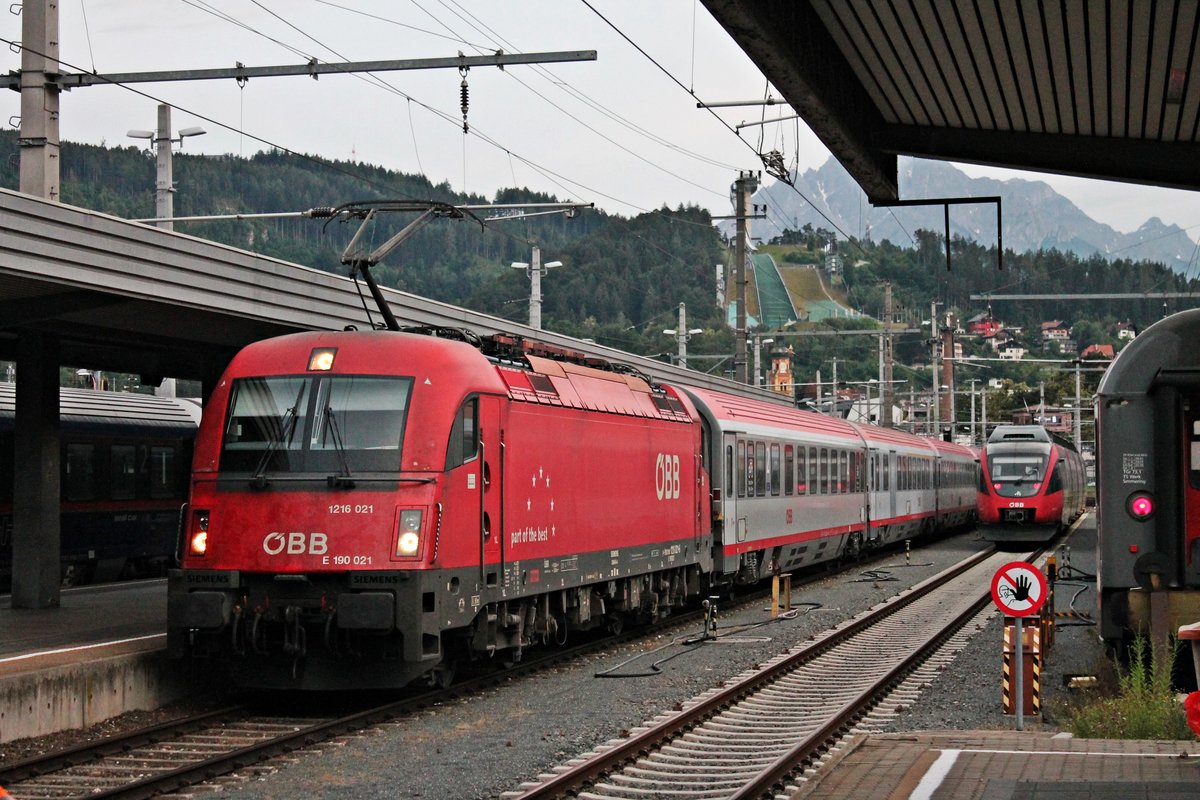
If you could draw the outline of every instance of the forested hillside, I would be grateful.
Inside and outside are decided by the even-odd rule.
[[[382,284],[521,322],[527,319],[529,281],[509,264],[530,261],[532,245],[540,246],[543,260],[564,262],[544,280],[543,323],[548,328],[642,354],[674,353],[675,343],[662,329],[674,327],[679,303],[687,303],[689,326],[707,330],[689,343],[690,354],[732,354],[733,338],[716,303],[715,265],[732,259],[705,209],[691,207],[659,210],[628,218],[589,209],[572,219],[559,215],[504,221],[436,220],[412,236],[375,271]],[[958,237],[953,240],[951,270],[947,270],[942,236],[913,230],[910,243],[834,242],[831,233],[806,227],[783,238],[797,249],[783,260],[822,263],[827,247],[836,247],[851,305],[871,316],[882,316],[883,282],[892,282],[898,316],[914,327],[928,317],[931,300],[957,312],[960,321],[987,309],[987,302],[969,300],[972,293],[1200,292],[1200,284],[1156,263],[1085,258],[1055,250],[1005,254],[1003,269],[998,269],[995,250]],[[453,203],[550,202],[556,198],[519,189],[502,189],[493,197],[463,196],[420,177],[349,162],[333,162],[270,151],[247,158],[195,156],[182,152],[175,155],[176,216],[291,211],[372,199],[438,200]],[[153,217],[154,159],[134,146],[111,148],[65,143],[62,154],[62,201],[128,218]],[[294,219],[177,223],[177,230],[333,272],[343,272],[339,256],[358,224]],[[1143,328],[1164,314],[1192,303],[1114,300],[1079,302],[995,302],[994,316],[1036,334],[1042,320],[1061,319],[1074,327],[1073,337],[1082,345],[1115,341],[1114,322],[1127,320]],[[796,342],[797,374],[809,375],[822,368],[827,379],[837,358],[843,379],[860,380],[877,373],[873,337],[822,337]],[[15,131],[0,132],[0,186],[16,188],[18,155]],[[927,351],[918,336],[898,340],[899,361],[920,364]],[[371,239],[379,244],[412,218],[383,219]],[[850,328],[872,324],[868,321],[845,321]]]
[[[642,353],[673,349],[661,330],[674,324],[679,303],[688,305],[689,326],[719,327],[720,313],[715,304],[714,265],[724,261],[724,248],[707,212],[697,208],[662,209],[628,219],[589,209],[573,218],[546,216],[506,221],[438,220],[420,229],[374,271],[381,283],[419,295],[520,321],[527,321],[529,282],[523,271],[510,268],[512,262],[530,262],[532,245],[540,246],[543,260],[564,262],[543,281],[543,326]],[[463,196],[423,178],[350,162],[325,162],[291,154],[262,152],[250,158],[193,156],[184,152],[174,156],[175,216],[292,211],[372,199],[438,200],[457,204],[551,202],[558,198],[518,189],[503,189],[493,197]],[[135,146],[112,148],[64,143],[62,151],[62,201],[130,219],[154,216],[154,159]],[[175,230],[333,272],[343,272],[339,255],[357,228],[357,222],[324,224],[321,220],[292,219],[178,223]],[[0,186],[15,189],[18,181],[16,132],[0,132]],[[380,244],[412,218],[383,219],[371,239]],[[730,346],[719,336],[711,338],[712,346]]]

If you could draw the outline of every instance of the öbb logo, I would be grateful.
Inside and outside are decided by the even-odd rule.
[[[655,472],[656,492],[659,500],[674,500],[680,498],[680,463],[678,455],[670,455],[661,453],[657,455]]]
[[[300,532],[273,532],[266,535],[263,541],[263,550],[269,555],[278,555],[285,552],[289,555],[307,554],[312,555],[321,555],[327,553],[327,534],[319,532],[308,533]]]

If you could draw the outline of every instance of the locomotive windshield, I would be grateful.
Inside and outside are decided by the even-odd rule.
[[[412,386],[412,378],[326,375],[235,379],[232,387],[229,411],[222,444],[220,468],[223,473],[277,474],[294,473],[398,472],[408,402]]]
[[[1032,495],[1041,489],[1048,459],[1047,455],[1034,453],[989,454],[988,466],[994,488],[998,495],[1005,497],[1016,497]]]

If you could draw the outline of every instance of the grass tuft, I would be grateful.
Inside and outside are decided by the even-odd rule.
[[[1064,723],[1075,736],[1086,738],[1115,739],[1188,740],[1196,738],[1187,725],[1184,709],[1171,685],[1173,646],[1163,648],[1164,656],[1155,660],[1147,640],[1139,636],[1132,646],[1128,669],[1117,668],[1116,686],[1104,694],[1093,694],[1063,711]]]

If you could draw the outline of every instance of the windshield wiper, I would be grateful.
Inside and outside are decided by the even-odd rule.
[[[341,469],[341,473],[327,476],[327,483],[330,488],[354,488],[355,484],[349,465],[345,449],[331,404],[327,403],[324,410],[328,421],[327,430],[331,432],[335,451],[337,454]]]
[[[254,474],[250,481],[250,485],[254,488],[262,489],[269,485],[265,475],[265,471],[271,459],[285,441],[290,441],[297,419],[297,409],[306,386],[302,385],[299,389],[293,406],[286,410],[281,421],[281,429],[279,438],[270,441],[255,469]]]

